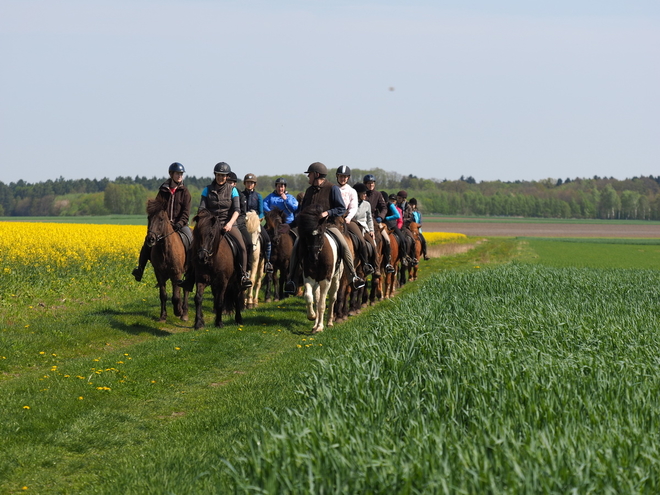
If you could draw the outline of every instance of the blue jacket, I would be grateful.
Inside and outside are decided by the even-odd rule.
[[[294,219],[294,215],[298,207],[298,202],[295,197],[286,192],[286,201],[274,192],[266,197],[263,201],[263,211],[268,212],[275,208],[277,208],[286,213],[285,219],[285,223],[290,224]]]

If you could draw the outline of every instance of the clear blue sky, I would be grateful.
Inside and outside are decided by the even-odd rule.
[[[366,169],[375,167],[425,178],[456,179],[462,175],[481,180],[535,180],[570,177],[660,175],[660,4],[657,0],[456,1],[363,1],[59,0],[0,0],[0,182],[133,176],[164,176],[171,161],[182,162],[190,175],[210,176],[215,163],[226,160],[239,175],[301,173],[314,161]]]

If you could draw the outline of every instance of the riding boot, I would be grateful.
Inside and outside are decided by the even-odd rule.
[[[132,274],[137,282],[141,281],[143,276],[144,270],[149,259],[150,253],[150,249],[145,242],[142,247],[140,253],[139,257],[138,266],[132,270]]]
[[[266,274],[274,273],[273,272],[274,270],[270,260],[271,257],[272,245],[269,239],[266,243],[265,256],[265,261],[264,270]]]
[[[253,284],[252,283],[249,272],[242,271],[241,286],[244,290],[251,288]]]

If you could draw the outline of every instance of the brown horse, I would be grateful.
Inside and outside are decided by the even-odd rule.
[[[336,301],[334,307],[335,321],[342,321],[359,312],[361,295],[365,288],[355,290],[352,286],[352,278],[349,270],[344,269],[342,277],[340,278]],[[357,255],[357,249],[353,238],[346,227],[343,216],[336,219],[336,224],[339,231],[343,233],[346,244],[351,253],[355,266],[356,273],[362,278],[365,278],[361,261]]]
[[[394,294],[398,282],[401,260],[401,255],[402,255],[397,238],[392,229],[387,229],[387,234],[390,240],[391,256],[391,263],[395,270],[393,273],[385,273],[385,267],[387,260],[383,259],[382,265],[383,279],[383,297],[387,299],[391,298]]]
[[[304,295],[307,305],[307,318],[315,323],[311,333],[321,332],[324,328],[324,315],[326,307],[326,295],[328,299],[328,326],[333,326],[333,311],[340,279],[344,268],[340,257],[337,242],[331,236],[325,232],[325,225],[321,216],[323,209],[320,205],[314,204],[305,208],[299,215],[297,220],[299,233],[298,247],[302,262],[305,288]]]
[[[418,224],[414,222],[410,222],[409,229],[412,234],[412,239],[414,242],[414,258],[418,260],[422,260],[422,245],[420,237],[419,228]],[[412,281],[417,280],[418,264],[411,264],[406,268],[408,268],[409,280]]]
[[[236,324],[243,324],[241,313],[244,302],[244,291],[240,285],[241,273],[237,268],[231,243],[239,250],[238,242],[228,239],[232,236],[223,230],[224,224],[218,220],[214,214],[203,208],[193,220],[196,224],[193,234],[193,243],[190,254],[194,257],[196,293],[195,297],[196,315],[194,328],[198,329],[204,326],[204,321],[202,307],[204,290],[207,285],[211,285],[212,291],[214,297],[215,325],[220,328],[224,325],[222,319],[223,311],[234,311]]]
[[[160,297],[161,309],[159,321],[165,323],[167,316],[167,281],[170,280],[172,287],[172,302],[174,314],[184,321],[188,321],[188,292],[184,290],[183,299],[181,297],[181,289],[176,282],[182,278],[185,268],[186,250],[181,238],[174,230],[168,217],[167,210],[167,202],[155,197],[147,202],[148,226],[148,231],[146,239],[147,246],[151,247],[150,258],[157,281]]]
[[[271,263],[273,267],[273,274],[266,276],[265,291],[265,298],[266,302],[270,302],[271,298],[271,282],[273,289],[274,299],[279,300],[287,297],[283,290],[288,273],[290,260],[294,244],[294,240],[290,231],[290,226],[284,222],[285,213],[278,208],[273,208],[272,210],[265,213],[265,217],[266,223],[265,227],[271,239]]]

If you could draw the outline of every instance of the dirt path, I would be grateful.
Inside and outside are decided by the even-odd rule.
[[[433,222],[425,221],[423,227],[424,232],[449,232],[462,233],[468,236],[493,236],[516,237],[520,236],[541,237],[588,237],[633,238],[660,238],[660,226],[656,225],[586,224],[557,224],[527,223],[466,222],[462,223],[456,222]]]

